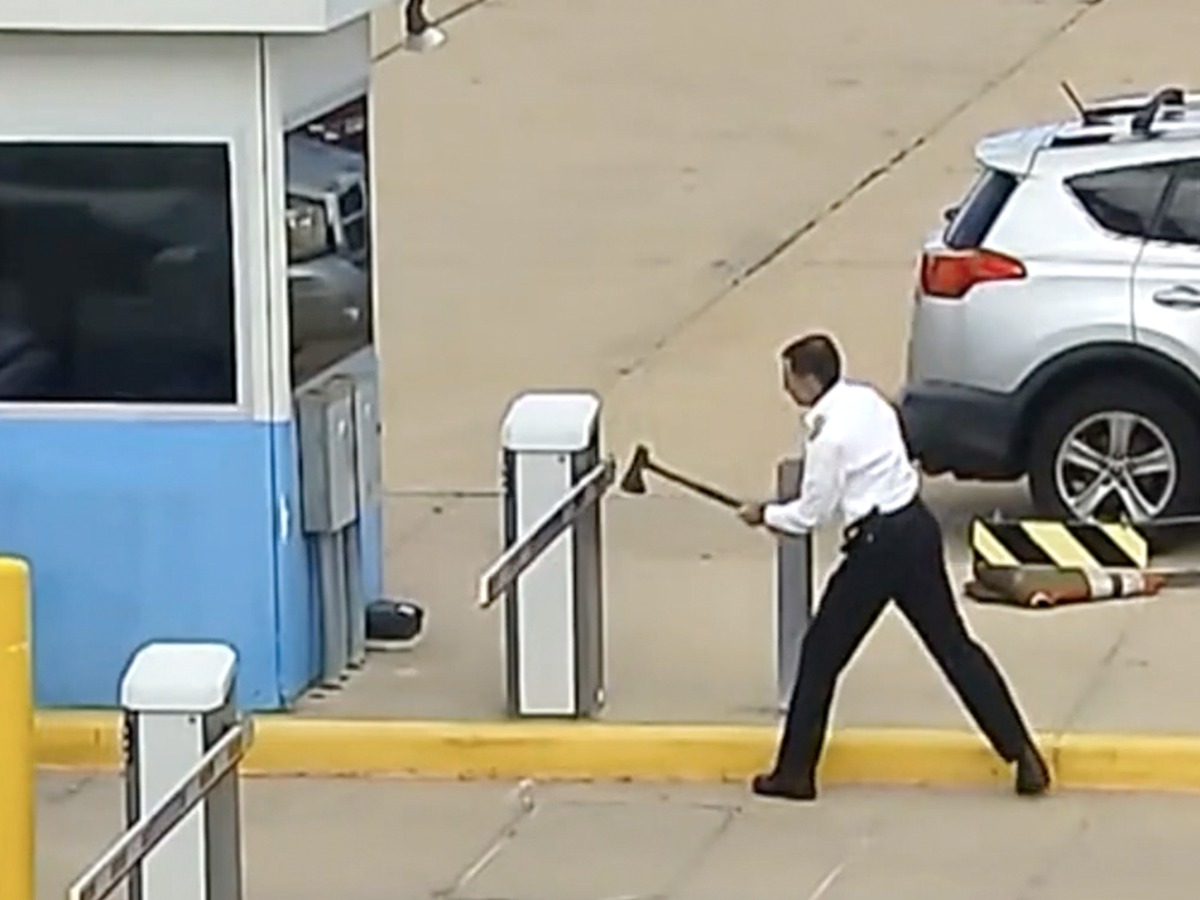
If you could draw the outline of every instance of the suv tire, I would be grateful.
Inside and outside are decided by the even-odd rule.
[[[1067,498],[1060,488],[1059,454],[1066,441],[1081,434],[1096,435],[1102,429],[1107,436],[1106,414],[1132,413],[1138,423],[1131,455],[1140,455],[1159,438],[1165,438],[1174,471],[1173,488],[1168,475],[1142,480],[1147,495],[1158,483],[1157,500],[1168,494],[1166,501],[1151,520],[1188,513],[1200,494],[1200,433],[1195,416],[1163,390],[1141,381],[1130,379],[1105,379],[1087,382],[1075,388],[1038,417],[1031,437],[1028,467],[1031,493],[1039,514],[1067,518],[1075,518]],[[1070,470],[1086,477],[1082,469],[1076,467]]]

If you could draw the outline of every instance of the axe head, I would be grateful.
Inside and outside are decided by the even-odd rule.
[[[644,473],[646,466],[650,459],[650,450],[645,444],[639,444],[636,448],[627,470],[620,482],[620,488],[624,493],[633,494],[645,494],[647,490]]]

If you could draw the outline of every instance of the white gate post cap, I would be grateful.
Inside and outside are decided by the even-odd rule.
[[[124,708],[136,712],[184,712],[205,713],[218,709],[227,702],[236,672],[237,654],[231,646],[218,643],[164,643],[148,644],[137,652],[123,676],[121,687],[121,703]]]
[[[527,392],[514,399],[506,412],[501,429],[503,447],[511,451],[540,452],[571,452],[584,449],[590,440],[601,405],[599,395],[589,392],[554,391],[550,392]]]

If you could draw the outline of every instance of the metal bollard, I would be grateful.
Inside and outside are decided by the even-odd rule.
[[[34,900],[34,833],[35,827],[34,772],[34,727],[30,644],[29,571],[25,561],[4,557],[0,562],[0,799],[0,896],[6,900]]]
[[[812,618],[812,536],[807,535],[795,537],[776,537],[775,582],[776,604],[775,609],[777,708],[781,713],[787,710],[800,659],[802,642]],[[776,465],[776,495],[781,501],[799,497],[804,462],[797,458],[785,458]]]

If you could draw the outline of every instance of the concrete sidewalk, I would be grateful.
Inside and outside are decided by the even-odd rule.
[[[299,780],[243,782],[246,900],[499,900],[778,900],[852,900],[885,896],[892,900],[1122,900],[1145,895],[1161,900],[1191,900],[1200,876],[1200,858],[1193,852],[1200,797],[1065,795],[1029,802],[999,791],[973,792],[831,789],[814,805],[800,807],[754,800],[741,787],[691,788],[656,786],[534,785],[529,808],[518,803],[513,785]],[[44,776],[39,781],[38,899],[60,900],[71,879],[98,855],[121,827],[121,794],[117,779]]]
[[[935,140],[962,111],[984,101],[1031,58],[1052,51],[1062,35],[1131,0],[1110,0],[1094,9],[1071,0],[1016,5],[1006,0],[923,0],[831,6],[818,0],[774,1],[750,14],[739,0],[642,3],[637,0],[492,0],[450,24],[450,41],[434,55],[394,54],[377,67],[376,128],[380,270],[380,342],[385,368],[385,477],[391,491],[484,492],[496,487],[496,426],[510,397],[531,386],[589,385],[604,391],[614,408],[616,438],[653,437],[668,452],[683,446],[748,488],[763,479],[775,450],[791,437],[790,420],[775,388],[775,346],[835,299],[792,279],[776,299],[735,287],[802,230],[805,244],[829,224],[831,206],[861,195],[867,177],[896,178],[904,153]],[[844,334],[863,374],[895,381],[903,348],[906,283],[896,290],[895,273],[870,270],[843,279],[838,302],[868,303]],[[926,203],[903,233],[919,236],[937,216],[942,195],[959,191],[972,163],[956,146],[954,171],[922,184]],[[873,261],[894,220],[865,228],[840,248],[840,260]],[[719,346],[671,349],[719,312],[727,323]],[[1062,108],[1053,81],[1039,86],[1041,108]],[[775,319],[778,298],[787,304],[786,320]],[[780,259],[762,272],[790,270]],[[706,417],[689,412],[702,402]]]
[[[648,439],[663,458],[749,495],[768,492],[774,459],[790,451],[796,420],[779,395],[774,355],[783,339],[810,327],[832,328],[846,345],[852,371],[891,389],[901,380],[915,248],[971,177],[971,146],[985,132],[1069,111],[1056,83],[1068,75],[1085,95],[1186,80],[1181,64],[1200,12],[1171,0],[1102,0],[1090,3],[921,0],[831,6],[814,0],[773,4],[750,17],[736,0],[646,4],[625,0],[496,0],[450,23],[452,41],[432,56],[394,55],[379,68],[380,244],[396,249],[383,257],[381,331],[386,373],[388,589],[421,600],[431,611],[428,641],[412,655],[379,656],[336,698],[304,702],[303,716],[483,719],[501,710],[500,615],[473,609],[474,579],[498,549],[497,426],[508,399],[531,386],[585,385],[604,393],[608,447],[623,456],[634,441]],[[610,720],[768,722],[772,700],[771,545],[718,511],[663,491],[661,496],[609,502]],[[1045,730],[1192,732],[1200,723],[1193,701],[1200,605],[1192,594],[1040,614],[968,606],[971,622],[1009,672],[1035,724]],[[890,615],[847,676],[837,714],[839,725],[963,727],[963,715],[905,628]],[[1022,489],[931,483],[925,492],[945,523],[958,581],[964,576],[963,532],[972,514],[1026,508]],[[836,544],[824,535],[817,542],[824,573]]]
[[[607,507],[609,690],[605,721],[765,723],[774,720],[774,683],[772,546],[717,509],[710,510],[685,497],[612,500]],[[1035,727],[1046,732],[1192,732],[1200,723],[1191,689],[1196,662],[1190,648],[1200,617],[1194,593],[1172,591],[1151,599],[1041,612],[963,603],[964,612],[1010,676]],[[489,719],[504,715],[501,609],[481,613],[473,604],[476,577],[496,549],[497,503],[490,498],[456,502],[438,527],[410,536],[405,544],[422,558],[415,595],[432,603],[427,639],[413,652],[377,655],[336,694],[304,699],[298,710],[302,716],[425,719]],[[889,611],[846,676],[835,713],[837,726],[965,728],[968,721],[904,621]],[[949,534],[961,537],[966,525],[950,498],[940,503],[931,489]],[[816,542],[819,576],[833,563],[837,545],[833,535],[820,535]],[[952,568],[957,584],[968,578],[968,553],[960,539],[951,545]],[[996,492],[1007,508],[1020,509],[1018,499]],[[674,527],[687,522],[685,535]]]

